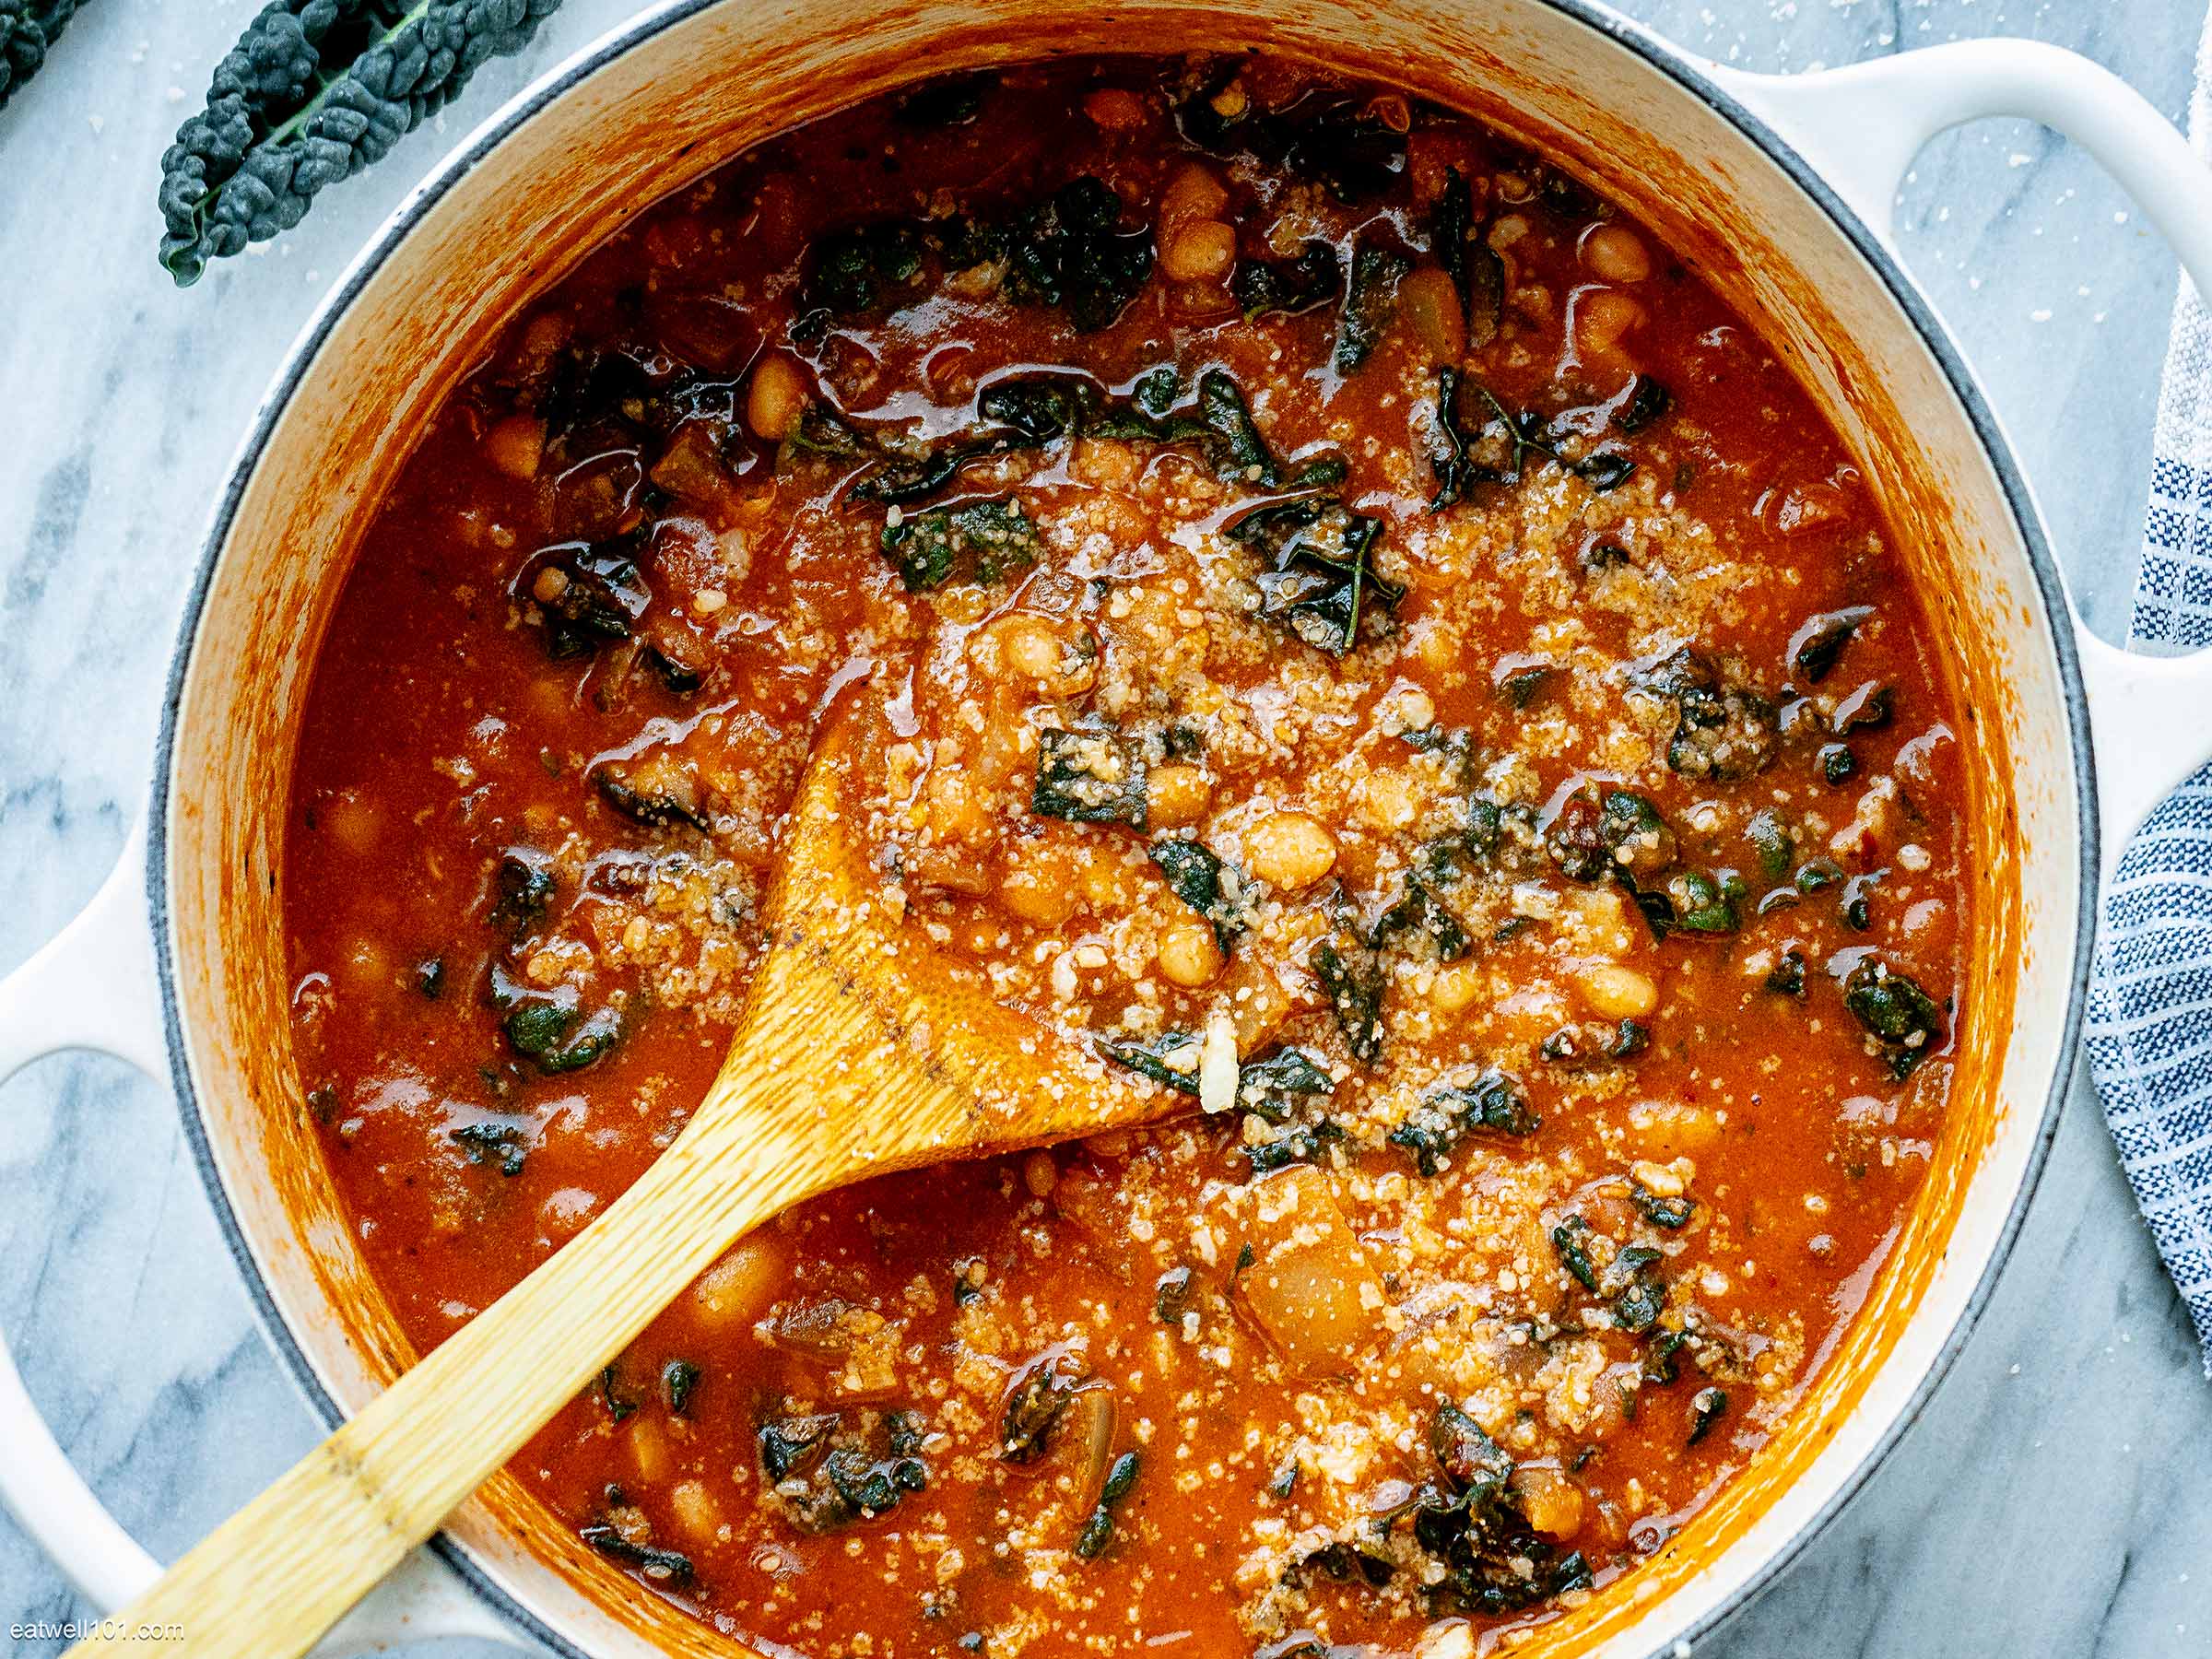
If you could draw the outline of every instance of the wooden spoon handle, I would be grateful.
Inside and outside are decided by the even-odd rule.
[[[126,1653],[194,1659],[289,1659],[308,1648],[626,1346],[648,1322],[746,1230],[826,1183],[830,1156],[792,1133],[794,1067],[749,1071],[737,1053],[688,1130],[591,1226],[441,1346],[181,1559],[139,1599],[70,1653]],[[774,1044],[747,1043],[751,1053],[774,1053]]]

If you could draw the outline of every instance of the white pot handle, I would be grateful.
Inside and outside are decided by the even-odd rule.
[[[114,1054],[158,1080],[169,1075],[165,1024],[152,945],[146,886],[146,831],[143,818],[131,830],[115,868],[82,912],[42,948],[0,982],[0,1082],[32,1060],[64,1050],[87,1049]],[[160,1567],[116,1522],[69,1462],[34,1405],[0,1333],[0,1503],[103,1617],[136,1599],[159,1576]],[[460,1636],[525,1645],[449,1569],[419,1550],[314,1650],[331,1659],[415,1641]]]
[[[1916,50],[1835,70],[1794,76],[1752,75],[1714,66],[1711,75],[1800,153],[1886,243],[1891,238],[1897,189],[1914,156],[1936,134],[1977,118],[2006,116],[2034,119],[2081,145],[2129,194],[2167,240],[2200,295],[2212,295],[2212,171],[2148,101],[2101,65],[2053,45],[2019,40],[1985,40]],[[2185,657],[2155,658],[2126,653],[2098,640],[2075,616],[2075,629],[2091,712],[2105,877],[2148,811],[2212,754],[2212,650]]]

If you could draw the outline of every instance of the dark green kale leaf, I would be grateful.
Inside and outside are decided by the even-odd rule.
[[[1759,860],[1762,874],[1770,880],[1780,881],[1788,876],[1794,849],[1794,839],[1789,827],[1779,813],[1770,806],[1756,812],[1747,824],[1745,833]]]
[[[1044,1453],[1053,1430],[1076,1394],[1076,1382],[1055,1364],[1035,1364],[1023,1373],[1010,1389],[1003,1406],[999,1437],[999,1454],[1004,1461],[1015,1464],[1030,1464]]]
[[[1040,735],[1038,762],[1031,807],[1038,815],[1087,823],[1121,822],[1142,830],[1147,809],[1147,765],[1140,745],[1109,730],[1047,730]]]
[[[1418,865],[1405,874],[1398,897],[1382,912],[1370,930],[1368,944],[1374,949],[1391,948],[1404,939],[1421,946],[1439,962],[1451,962],[1466,955],[1473,946],[1463,925],[1442,901]]]
[[[1149,850],[1153,862],[1160,869],[1174,895],[1211,924],[1222,949],[1227,950],[1245,928],[1241,909],[1225,895],[1222,860],[1196,840],[1172,839],[1153,843]]]
[[[1348,1048],[1355,1058],[1371,1065],[1380,1054],[1382,1037],[1381,1010],[1385,981],[1384,970],[1372,951],[1347,941],[1324,940],[1312,952],[1311,961]]]
[[[1439,394],[1433,419],[1430,461],[1439,486],[1429,505],[1436,512],[1459,500],[1476,484],[1513,484],[1524,476],[1532,455],[1547,460],[1581,477],[1601,493],[1616,488],[1636,471],[1634,459],[1616,450],[1597,450],[1571,462],[1560,452],[1566,434],[1554,431],[1545,418],[1531,410],[1510,410],[1489,388],[1449,367],[1439,369]],[[1485,411],[1484,418],[1471,424],[1461,410],[1463,386],[1477,394]]]
[[[1600,1288],[1599,1271],[1588,1253],[1589,1230],[1586,1221],[1579,1214],[1570,1216],[1550,1230],[1550,1241],[1563,1265],[1585,1289],[1594,1292]]]
[[[1882,1052],[1893,1079],[1904,1081],[1945,1038],[1947,1030],[1944,1011],[1914,979],[1892,969],[1884,959],[1870,953],[1860,960],[1844,978],[1844,1003]]]
[[[1413,1154],[1418,1174],[1430,1177],[1441,1171],[1443,1162],[1467,1135],[1483,1131],[1518,1136],[1532,1134],[1541,1121],[1529,1107],[1515,1077],[1493,1068],[1469,1085],[1445,1085],[1430,1091],[1386,1138]]]
[[[1322,239],[1308,240],[1294,259],[1277,261],[1244,259],[1238,261],[1230,279],[1230,291],[1248,321],[1268,313],[1297,314],[1323,306],[1335,299],[1344,279],[1335,246]]]
[[[1844,648],[1876,612],[1871,606],[1858,606],[1814,615],[1800,626],[1792,636],[1785,652],[1785,665],[1792,677],[1806,685],[1817,685],[1830,672]]]
[[[1063,186],[1046,201],[1018,216],[1008,231],[1008,290],[1016,299],[1064,309],[1077,331],[1091,332],[1112,325],[1149,276],[1155,253],[1152,233],[1141,229],[1124,233],[1119,228],[1122,203],[1111,186],[1094,176],[1083,174]]]
[[[584,1013],[579,990],[571,983],[543,990],[521,983],[495,963],[490,975],[489,1001],[505,1016],[501,1027],[511,1045],[548,1075],[581,1070],[606,1055],[622,1038],[624,1024],[620,1009],[606,1006]]]
[[[1143,1040],[1100,1036],[1095,1041],[1099,1052],[1106,1058],[1177,1091],[1195,1095],[1198,1091],[1199,1039],[1188,1032],[1171,1031]],[[1170,1061],[1188,1062],[1188,1070]]]
[[[1320,1162],[1329,1145],[1346,1141],[1346,1132],[1335,1123],[1324,1120],[1313,1124],[1296,1125],[1267,1140],[1241,1143],[1236,1149],[1247,1159],[1251,1173],[1255,1177],[1300,1163]]]
[[[1355,247],[1351,274],[1333,357],[1333,366],[1337,375],[1351,375],[1364,363],[1386,330],[1396,308],[1398,287],[1411,268],[1411,260],[1400,251],[1371,244]]]
[[[1426,1483],[1407,1504],[1386,1519],[1386,1525],[1410,1515],[1415,1542],[1444,1569],[1444,1576],[1428,1590],[1433,1603],[1490,1616],[1516,1611],[1594,1582],[1581,1552],[1562,1552],[1533,1529],[1512,1491],[1513,1459],[1469,1417],[1448,1400],[1438,1407],[1430,1428],[1430,1448],[1443,1475],[1444,1488]]]
[[[76,10],[76,0],[0,0],[0,108],[4,108],[13,93],[36,74]]]
[[[579,1529],[579,1539],[599,1553],[636,1571],[655,1583],[682,1588],[693,1580],[695,1570],[690,1558],[680,1552],[633,1543],[610,1523],[590,1523]]]
[[[1723,870],[1711,875],[1690,870],[1677,874],[1668,882],[1667,892],[1673,903],[1675,925],[1684,931],[1712,935],[1733,934],[1740,925],[1739,906],[1746,894],[1742,880],[1734,871]]]
[[[1794,947],[1784,950],[1763,982],[1765,989],[1771,993],[1802,1000],[1806,997],[1806,962],[1802,952]]]
[[[1430,249],[1451,277],[1464,310],[1468,344],[1477,349],[1492,343],[1502,321],[1504,278],[1501,260],[1482,237],[1482,228],[1474,220],[1470,185],[1457,168],[1451,168],[1430,218]]]
[[[1133,1490],[1141,1469],[1141,1456],[1136,1450],[1121,1453],[1109,1466],[1098,1501],[1077,1539],[1073,1551],[1079,1559],[1091,1560],[1103,1552],[1112,1536],[1114,1507]]]
[[[1257,509],[1235,523],[1229,534],[1261,553],[1268,567],[1258,576],[1262,615],[1285,626],[1305,642],[1334,656],[1344,656],[1359,642],[1365,598],[1371,591],[1385,607],[1394,607],[1404,595],[1404,588],[1375,572],[1371,555],[1383,521],[1353,512],[1333,496],[1308,496]]]
[[[1720,1387],[1709,1386],[1699,1391],[1692,1398],[1690,1409],[1691,1425],[1686,1444],[1694,1447],[1704,1439],[1725,1413],[1729,1405],[1729,1396]]]
[[[933,591],[953,581],[965,585],[992,585],[1037,560],[1042,548],[1035,527],[1018,499],[1008,498],[933,508],[887,524],[881,536],[881,550],[895,561],[908,592]]]
[[[1268,1055],[1246,1063],[1241,1067],[1236,1098],[1238,1105],[1273,1124],[1285,1123],[1290,1116],[1293,1097],[1331,1096],[1335,1090],[1335,1080],[1317,1058],[1298,1047],[1285,1047]]]
[[[1675,861],[1677,846],[1675,835],[1648,796],[1623,788],[1583,786],[1562,800],[1544,835],[1544,846],[1563,875],[1576,881],[1592,882],[1622,877],[1634,885],[1650,884]]]
[[[494,900],[487,918],[490,926],[516,940],[543,923],[558,887],[546,854],[532,847],[517,846],[507,849],[501,855],[494,878]]]
[[[543,624],[546,654],[558,661],[590,655],[603,643],[629,639],[653,597],[635,560],[632,542],[625,540],[598,544],[573,542],[543,548],[524,563],[511,584],[511,595],[518,605],[535,610]],[[558,590],[550,600],[537,597],[548,570],[558,571]]]
[[[1156,1281],[1154,1310],[1156,1318],[1164,1324],[1180,1323],[1187,1305],[1194,1279],[1194,1270],[1186,1265],[1179,1265],[1161,1274]]]
[[[368,167],[458,96],[484,62],[522,51],[558,0],[271,0],[218,65],[210,83],[206,110],[184,122],[163,159],[159,204],[166,225],[159,258],[181,287],[195,282],[209,259],[232,255],[300,222],[321,190]]]
[[[664,1399],[670,1414],[679,1418],[688,1416],[692,1396],[703,1374],[700,1367],[686,1359],[671,1359],[662,1369],[661,1381]]]
[[[1759,692],[1727,679],[1709,658],[1686,644],[1643,672],[1641,690],[1676,701],[1679,721],[1665,755],[1669,768],[1679,774],[1699,780],[1735,781],[1756,774],[1771,761],[1779,745],[1779,725],[1775,705]]]
[[[1653,1193],[1633,1180],[1630,1183],[1630,1198],[1644,1218],[1656,1226],[1670,1230],[1677,1230],[1687,1225],[1694,1213],[1695,1202],[1687,1196],[1665,1196]]]
[[[1665,418],[1673,408],[1673,395],[1663,383],[1647,374],[1640,373],[1634,375],[1615,406],[1609,423],[1623,435],[1635,435]]]
[[[524,1172],[530,1146],[528,1132],[518,1124],[500,1122],[479,1122],[460,1125],[449,1131],[450,1138],[463,1148],[471,1165],[496,1162],[503,1176],[512,1178]]]
[[[804,1532],[819,1535],[895,1509],[906,1495],[927,1489],[928,1469],[921,1455],[924,1438],[923,1419],[915,1412],[863,1410],[850,1422],[841,1412],[781,1418],[763,1422],[757,1434],[762,1469],[784,1514]]]
[[[870,314],[887,308],[892,295],[912,286],[923,273],[924,243],[920,231],[909,222],[891,220],[845,227],[826,233],[811,247],[796,299],[793,338],[804,341],[818,338],[830,318]]]

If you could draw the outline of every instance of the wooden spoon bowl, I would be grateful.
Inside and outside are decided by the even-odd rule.
[[[876,877],[863,809],[888,728],[871,688],[861,686],[826,722],[784,831],[782,866],[767,908],[767,947],[721,1071],[683,1132],[632,1187],[569,1243],[441,1346],[179,1561],[138,1601],[70,1652],[180,1652],[175,1642],[135,1639],[130,1632],[180,1628],[194,1659],[278,1659],[303,1653],[741,1235],[791,1206],[834,1186],[917,1164],[1043,1144],[1162,1115],[1177,1097],[1106,1064],[1054,1030],[996,999],[983,976],[932,948],[907,922],[897,890]]]

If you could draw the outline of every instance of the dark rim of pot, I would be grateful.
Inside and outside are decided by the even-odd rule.
[[[280,1315],[220,1180],[186,1060],[177,997],[165,856],[177,722],[195,636],[218,564],[242,495],[274,429],[334,325],[398,247],[468,171],[550,105],[635,47],[724,0],[681,0],[590,46],[522,91],[441,162],[348,268],[294,346],[259,408],[217,506],[186,604],[162,708],[149,814],[147,891],[167,1043],[183,1124],[218,1223],[268,1338],[326,1426],[344,1417]],[[2048,630],[2064,687],[2081,830],[2076,948],[2059,1053],[2030,1158],[1997,1241],[1960,1315],[1910,1399],[1829,1500],[1722,1604],[1667,1641],[1695,1642],[1767,1588],[1836,1517],[1917,1420],[1974,1329],[2007,1259],[2044,1168],[2072,1072],[2094,936],[2099,827],[2087,705],[2072,630],[2063,624]],[[1706,105],[1746,137],[1825,212],[1880,279],[1938,364],[1981,443],[2018,527],[2047,619],[2071,615],[2041,523],[2003,431],[1943,324],[1881,241],[1802,157],[1735,97],[1643,27],[1590,0],[1533,0],[1607,39]],[[429,1546],[481,1596],[526,1636],[571,1659],[591,1657],[499,1584],[455,1539],[441,1531]]]

